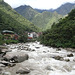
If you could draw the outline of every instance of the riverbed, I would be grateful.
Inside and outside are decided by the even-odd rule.
[[[75,75],[75,52],[70,51],[60,48],[54,48],[49,46],[45,46],[41,44],[38,42],[31,42],[29,43],[23,43],[13,44],[7,45],[8,49],[12,51],[13,52],[23,52],[27,54],[28,54],[29,58],[29,59],[24,61],[20,63],[15,63],[17,64],[13,67],[5,67],[5,71],[8,72],[10,72],[11,75]],[[30,70],[31,71],[27,74],[16,74],[16,71],[20,68],[26,68]]]

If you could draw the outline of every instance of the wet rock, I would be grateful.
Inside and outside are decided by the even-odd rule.
[[[35,49],[31,50],[34,51],[35,51]]]
[[[43,51],[43,53],[46,53],[46,51]]]
[[[53,69],[51,69],[51,66],[48,66],[44,69],[48,70],[52,70],[53,72]]]
[[[0,61],[0,63],[6,66],[8,66],[9,62],[5,61]]]
[[[19,68],[19,70],[15,73],[19,74],[18,73],[22,74],[26,74],[30,73],[30,70],[28,68],[22,69],[24,68]]]
[[[7,49],[9,48],[7,48],[3,46],[1,47],[0,48],[0,56],[4,57],[2,56],[6,55],[7,52],[11,52],[12,51]]]
[[[75,59],[72,60],[75,62]]]
[[[11,63],[9,63],[8,66],[11,67],[15,66],[17,64]]]
[[[69,62],[71,60],[69,59],[65,59],[66,62]]]
[[[12,67],[16,65],[16,64],[5,61],[0,61],[0,62],[2,65],[0,66],[4,66],[2,67],[7,66]]]
[[[67,57],[73,57],[73,56],[72,52],[71,54],[68,54]]]
[[[0,67],[4,67],[6,66],[0,63]]]
[[[11,73],[9,72],[6,72],[2,73],[2,75],[11,75]]]
[[[29,56],[27,55],[23,56],[15,56],[10,60],[14,60],[14,62],[18,63],[22,62],[26,60],[28,60]]]
[[[3,70],[4,69],[0,67],[0,75],[2,74]]]
[[[36,46],[38,47],[34,47],[38,49],[41,47]]]
[[[52,58],[54,58],[54,59],[62,61],[64,60],[63,57],[59,56],[56,56]]]
[[[27,53],[26,55],[24,52],[9,52],[4,56],[4,60],[8,61],[12,61],[13,63],[13,61],[17,63],[24,62],[22,61],[28,60],[29,57]]]
[[[61,51],[61,49],[59,48],[57,48],[56,51]]]

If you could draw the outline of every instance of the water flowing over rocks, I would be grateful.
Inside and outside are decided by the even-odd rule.
[[[75,75],[75,53],[74,49],[72,52],[71,49],[69,51],[65,49],[59,48],[53,48],[48,46],[48,47],[43,45],[38,42],[31,42],[29,43],[22,43],[14,44],[6,45],[4,49],[4,47],[0,48],[0,75]]]

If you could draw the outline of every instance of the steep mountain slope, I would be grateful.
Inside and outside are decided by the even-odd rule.
[[[51,28],[51,26],[54,22],[58,22],[58,21],[62,16],[56,13],[57,12],[50,13],[52,12],[48,12],[44,11],[46,12],[40,13],[36,15],[35,16],[32,20],[32,23],[36,24],[38,26],[44,30],[49,29],[47,28]]]
[[[62,16],[56,13],[57,12],[50,13],[52,12],[45,12],[39,13],[35,11],[37,10],[35,10],[29,6],[24,5],[26,6],[21,6],[15,9],[18,13],[25,17],[37,26],[41,28],[43,30],[47,30],[45,29],[50,28],[53,23],[53,22],[57,22],[58,20],[58,18],[59,20]]]
[[[40,39],[42,39],[39,41],[42,41],[40,42],[46,45],[57,47],[67,47],[71,48],[69,47],[75,48],[75,9],[73,9],[68,15],[68,16],[63,19],[60,20],[59,23],[52,25],[52,28],[44,32],[43,33],[43,34]]]
[[[36,14],[37,14],[39,13],[32,8],[32,7],[25,5],[23,6],[21,6],[17,8],[15,8],[16,11],[27,19],[31,21]]]
[[[6,3],[2,0],[0,0],[0,31],[7,29],[9,29],[17,32],[18,33],[22,33],[26,31],[36,31],[37,29],[36,25],[35,27],[34,25],[35,24],[33,24],[26,19],[22,16],[19,14],[14,10]]]

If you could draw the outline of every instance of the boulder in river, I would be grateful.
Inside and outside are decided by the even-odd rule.
[[[63,57],[59,56],[54,56],[53,58],[57,60],[63,61],[64,60]]]
[[[11,73],[9,72],[6,72],[2,73],[2,75],[11,75]]]
[[[73,56],[72,52],[71,54],[68,54],[67,57],[73,57]]]
[[[26,60],[28,60],[29,57],[28,54],[27,54],[23,52],[9,52],[4,56],[4,60],[9,61],[10,61],[18,63],[22,62]]]
[[[24,69],[20,67],[16,73],[19,74],[17,73],[22,74],[26,74],[30,73],[30,70],[27,68]]]

